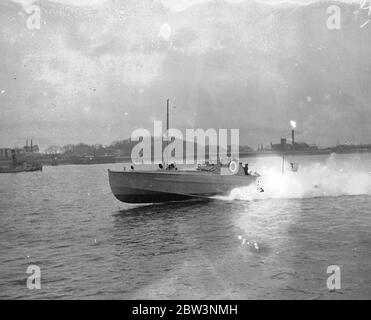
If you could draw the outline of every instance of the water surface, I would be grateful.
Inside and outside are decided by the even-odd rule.
[[[0,174],[0,299],[121,299],[147,298],[170,299],[346,299],[371,298],[371,174],[371,155],[352,155],[290,158],[289,161],[299,161],[299,173],[286,172],[282,177],[280,158],[249,160],[250,168],[262,172],[263,193],[258,193],[255,187],[242,188],[234,191],[229,197],[205,201],[140,206],[124,204],[116,200],[108,187],[107,168],[122,169],[122,164],[103,165],[44,167],[43,172],[10,174]],[[26,288],[27,268],[31,263],[41,267],[41,290],[30,290]],[[338,265],[341,269],[341,290],[329,291],[326,286],[328,265]]]

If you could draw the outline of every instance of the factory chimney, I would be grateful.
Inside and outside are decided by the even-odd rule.
[[[295,133],[294,131],[296,127],[296,121],[292,120],[291,119],[290,124],[292,129],[291,133],[292,137],[292,148],[294,151],[295,147]]]
[[[31,138],[31,143],[30,148],[31,154],[33,151],[33,143]]]

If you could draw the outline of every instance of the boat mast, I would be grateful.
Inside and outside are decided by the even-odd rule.
[[[167,130],[167,137],[168,139],[169,129],[169,99],[167,99],[167,128],[166,126]]]
[[[166,146],[168,145],[169,129],[169,97],[167,100],[167,105],[166,122]],[[162,162],[164,165],[164,157],[163,152],[164,154],[164,148],[162,151]],[[163,142],[163,137],[162,140]]]

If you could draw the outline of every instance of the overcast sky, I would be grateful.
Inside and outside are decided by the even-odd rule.
[[[171,125],[178,128],[241,128],[240,141],[254,147],[258,144],[278,141],[281,136],[289,135],[289,120],[297,120],[297,139],[323,145],[347,141],[371,143],[371,24],[359,28],[368,18],[366,10],[359,10],[359,1],[344,1],[340,4],[342,16],[342,30],[331,31],[326,27],[327,9],[330,3],[304,0],[289,1],[211,0],[83,0],[79,1],[65,0],[42,1],[20,0],[1,0],[0,6],[0,147],[22,145],[26,138],[32,138],[44,148],[49,145],[84,142],[105,144],[129,137],[134,128],[143,127],[152,130],[153,120],[165,120],[166,99],[171,98]],[[25,10],[33,2],[41,7],[41,30],[29,30],[26,24],[28,16]]]

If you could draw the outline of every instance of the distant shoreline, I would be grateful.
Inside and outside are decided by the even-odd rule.
[[[342,154],[364,154],[366,153],[371,154],[371,149],[363,150],[342,150],[324,149],[320,149],[316,151],[293,151],[291,150],[283,152],[266,150],[267,151],[260,151],[240,152],[239,154],[240,158],[257,158],[272,157],[276,156],[280,157],[284,155],[285,156],[312,156],[319,155]],[[78,163],[74,161],[70,161],[66,158],[60,158],[57,165],[85,165],[102,164],[125,163],[132,163],[130,156],[120,156],[114,157],[110,156],[105,159],[105,157],[101,157],[101,161],[95,161],[83,163],[84,162]],[[50,166],[52,160],[49,155],[39,154],[37,158],[43,165]],[[10,164],[12,160],[6,159],[0,159],[0,167],[6,166]],[[208,158],[206,156],[206,161]]]

